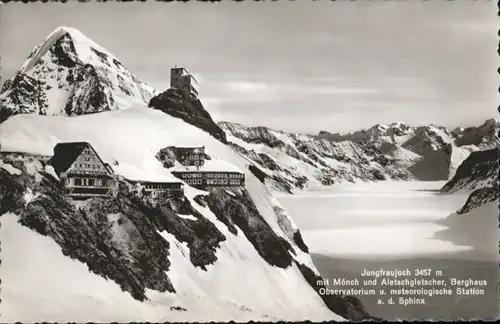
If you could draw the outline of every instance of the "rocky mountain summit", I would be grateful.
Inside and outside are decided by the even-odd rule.
[[[320,131],[317,136],[320,138],[328,139],[334,141],[345,141],[347,140],[355,142],[361,142],[378,141],[384,138],[386,141],[401,144],[407,137],[415,132],[415,128],[407,125],[402,122],[395,122],[388,125],[384,125],[378,124],[366,129],[361,130],[342,135],[338,133],[334,134],[324,131]]]
[[[66,27],[59,27],[48,36],[44,41],[34,48],[28,58],[14,76],[5,82],[0,92],[0,123],[10,116],[20,114],[61,115],[73,116],[125,108],[135,103],[146,104],[155,94],[155,90],[140,80],[136,76],[126,69],[118,58],[74,28]]]

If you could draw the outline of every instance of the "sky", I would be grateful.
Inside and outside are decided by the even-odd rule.
[[[16,72],[34,47],[42,41],[59,25],[75,27],[118,57],[131,72],[160,91],[169,88],[169,71],[175,65],[184,66],[194,74],[200,83],[200,100],[215,119],[231,121],[250,126],[264,126],[293,132],[316,133],[321,130],[344,133],[380,124],[402,121],[413,126],[437,124],[449,127],[479,125],[486,119],[497,117],[499,77],[497,73],[497,33],[498,27],[496,1],[303,1],[202,3],[193,1],[186,3],[75,3],[9,3],[0,6],[0,47],[2,82]]]

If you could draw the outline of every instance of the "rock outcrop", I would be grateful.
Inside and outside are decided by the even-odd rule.
[[[179,89],[175,89],[171,88],[159,94],[151,99],[149,103],[149,107],[160,110],[169,115],[181,119],[187,123],[197,127],[205,131],[217,139],[224,143],[227,143],[226,135],[222,129],[214,122],[212,118],[199,99],[191,97]]]

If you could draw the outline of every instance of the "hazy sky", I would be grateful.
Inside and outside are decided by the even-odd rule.
[[[449,126],[481,124],[486,118],[497,117],[499,78],[497,74],[497,10],[495,1],[460,1],[341,1],[257,2],[189,3],[68,3],[64,4],[38,3],[11,3],[0,6],[0,54],[2,58],[2,80],[9,78],[20,66],[32,49],[57,27],[61,25],[75,27],[117,56],[130,71],[160,91],[169,87],[169,69],[175,64],[189,68],[200,82],[200,99],[216,120],[228,120],[250,125],[263,125],[285,130],[315,133],[320,130],[343,132],[367,127],[377,123],[405,122],[411,125],[435,123]]]

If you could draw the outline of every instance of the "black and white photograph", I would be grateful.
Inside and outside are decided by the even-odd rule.
[[[165,1],[74,1],[58,2],[0,2],[0,322],[220,322],[454,320],[498,320],[500,316],[499,132],[498,9],[495,1]]]

